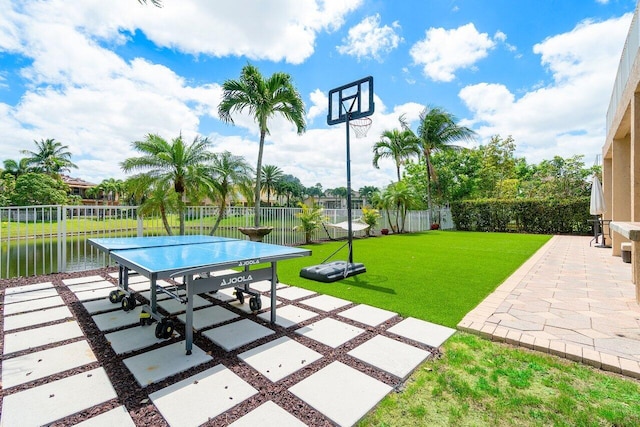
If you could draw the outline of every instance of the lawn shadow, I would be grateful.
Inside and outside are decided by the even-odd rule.
[[[348,285],[379,292],[390,294],[396,294],[395,289],[376,285],[370,282],[382,283],[388,281],[388,278],[385,276],[377,275],[373,275],[367,274],[367,278],[373,279],[371,280],[364,280],[359,276],[353,276],[347,279],[343,279],[341,282]]]

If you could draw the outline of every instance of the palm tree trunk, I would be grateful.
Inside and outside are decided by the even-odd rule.
[[[179,218],[179,235],[184,235],[185,231],[185,204],[183,198],[184,200],[185,195],[186,194],[182,193],[179,198],[178,204]]]
[[[259,150],[257,162],[256,175],[255,197],[254,214],[254,224],[255,228],[260,226],[260,198],[261,192],[260,173],[262,166],[262,159],[264,147],[264,141],[266,133],[266,130],[261,129],[260,133]]]
[[[160,205],[160,209],[162,221],[166,231],[169,236],[172,236],[173,234],[166,215],[166,211],[164,205]]]
[[[214,225],[209,234],[211,236],[215,235],[214,234],[217,230],[226,210],[226,203],[223,201],[221,204],[219,211],[218,216]]]

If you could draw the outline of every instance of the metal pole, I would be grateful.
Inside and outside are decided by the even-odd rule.
[[[350,159],[350,131],[349,126],[350,116],[350,112],[347,112],[346,117],[346,157],[347,179],[347,203],[348,225],[348,240],[349,256],[348,263],[351,264],[353,263],[352,236],[352,210],[351,203],[352,205],[351,194],[351,182]]]

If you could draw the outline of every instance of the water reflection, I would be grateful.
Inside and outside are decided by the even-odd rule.
[[[2,242],[1,246],[0,259],[0,278],[10,278],[22,276],[43,275],[58,272],[58,266],[59,252],[64,251],[63,257],[66,253],[65,271],[70,272],[89,270],[106,266],[108,261],[105,255],[88,244],[85,238],[67,239],[64,248],[59,248],[57,240],[47,239],[34,239],[27,242],[13,243]]]

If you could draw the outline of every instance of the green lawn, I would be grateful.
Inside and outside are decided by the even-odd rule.
[[[636,426],[640,425],[640,383],[553,356],[494,343],[469,334],[457,333],[445,343],[443,358],[427,362],[417,369],[407,382],[402,392],[389,394],[375,410],[359,423],[360,427],[369,426],[383,427],[426,426]]]
[[[307,266],[319,264],[345,242],[332,242],[305,246],[312,250],[312,256],[278,263],[279,281],[322,293],[394,311],[405,317],[414,317],[455,328],[459,321],[545,243],[549,240],[550,236],[519,234],[456,232],[450,231],[431,231],[423,233],[385,236],[354,240],[354,261],[364,263],[367,269],[366,273],[333,283],[321,283],[298,277],[300,269]],[[345,247],[331,260],[347,260],[347,251]]]

